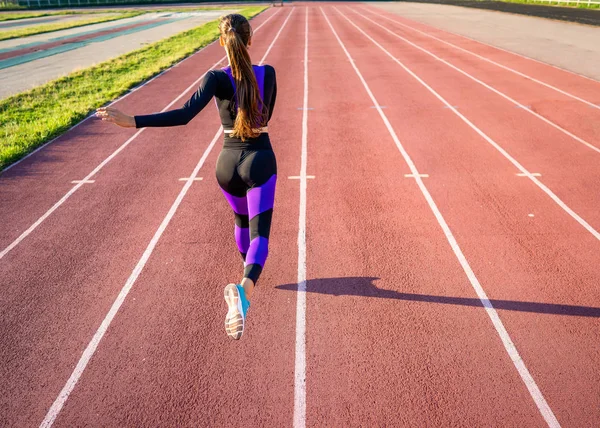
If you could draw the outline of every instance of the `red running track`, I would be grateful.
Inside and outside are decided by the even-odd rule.
[[[251,49],[255,62],[264,56],[278,70],[278,104],[270,130],[278,159],[279,177],[270,256],[250,311],[247,333],[240,342],[231,342],[223,332],[222,286],[235,279],[242,267],[232,237],[233,219],[213,177],[218,148],[210,145],[219,126],[216,112],[208,108],[186,127],[143,131],[25,236],[17,239],[51,207],[134,134],[91,118],[0,176],[1,218],[0,251],[14,244],[0,259],[2,323],[0,425],[33,426],[42,423],[128,279],[135,281],[67,398],[53,415],[55,426],[484,426],[594,426],[600,418],[599,329],[600,308],[598,238],[573,218],[578,215],[594,231],[599,229],[597,153],[370,21],[380,13],[593,102],[599,83],[369,7],[309,3],[268,10],[253,22],[263,24]],[[535,110],[550,121],[569,116],[569,131],[598,145],[595,109],[528,79],[390,21],[387,28],[522,102],[552,108]],[[126,111],[140,113],[164,109],[192,84],[224,55],[214,43],[117,103]],[[202,156],[204,163],[171,217],[167,214]],[[526,177],[481,135],[485,134],[536,177]],[[297,265],[304,246],[296,241],[306,213],[306,269]],[[375,41],[430,87],[430,91],[376,45]],[[490,300],[487,311],[475,290],[477,280]],[[306,178],[301,171],[303,141],[308,145]],[[537,179],[563,203],[559,205],[532,178]],[[511,359],[509,337],[520,357]],[[156,233],[166,216],[171,219],[160,235]],[[306,294],[297,281],[306,273]],[[448,108],[431,90],[459,110]],[[297,306],[297,298],[306,296],[306,306]],[[306,205],[299,190],[306,182]],[[405,177],[417,171],[427,177]]]

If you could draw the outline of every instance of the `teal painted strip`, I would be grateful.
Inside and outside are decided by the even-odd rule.
[[[163,25],[187,19],[188,17],[183,18],[178,18],[157,22],[142,26],[94,38],[79,42],[62,45],[44,51],[40,51],[29,54],[0,61],[0,70],[29,62],[46,57],[52,56],[72,50],[80,48],[92,43],[105,41],[119,36],[131,34]]]
[[[0,70],[39,59],[49,56],[58,54],[72,50],[81,47],[85,45],[85,43],[81,42],[72,44],[59,46],[46,51],[40,51],[18,57],[11,58],[4,60],[0,61]]]

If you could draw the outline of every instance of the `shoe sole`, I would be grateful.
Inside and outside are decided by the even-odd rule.
[[[242,337],[244,329],[245,321],[243,314],[242,305],[237,286],[234,284],[228,284],[224,290],[224,298],[228,308],[228,310],[225,321],[225,328],[228,336],[234,340],[238,340]]]

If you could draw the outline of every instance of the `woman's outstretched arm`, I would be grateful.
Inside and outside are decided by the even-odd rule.
[[[185,125],[192,119],[205,107],[215,94],[217,83],[217,78],[211,70],[204,77],[198,89],[186,103],[182,108],[155,114],[130,116],[112,107],[101,108],[97,110],[96,115],[103,120],[125,127],[134,127],[138,128],[149,127],[164,127]]]

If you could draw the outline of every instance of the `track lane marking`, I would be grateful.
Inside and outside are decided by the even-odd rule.
[[[202,181],[203,179],[203,177],[192,177],[191,179],[194,181]],[[186,181],[190,179],[190,177],[183,177],[185,178],[181,178],[177,181]]]
[[[294,386],[294,405],[293,424],[294,428],[305,428],[306,424],[306,224],[307,202],[307,148],[308,126],[308,26],[308,7],[305,7],[304,62],[302,132],[302,141],[300,175],[300,193],[298,239],[298,271],[297,282],[298,286],[296,308],[296,330],[295,353]]]
[[[540,412],[549,426],[554,428],[560,426],[557,420],[536,383],[519,354],[514,344],[496,311],[479,282],[446,222],[420,176],[418,171],[412,160],[404,148],[391,124],[382,109],[377,109],[380,116],[397,147],[415,177],[416,182],[427,202],[460,264],[487,313],[503,344],[505,349],[523,381]],[[322,8],[320,8],[335,37],[346,54],[370,98],[375,106],[379,104],[357,66]]]

